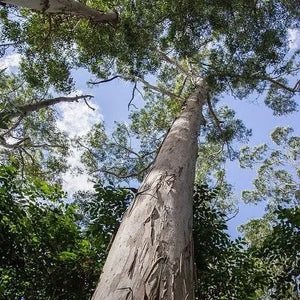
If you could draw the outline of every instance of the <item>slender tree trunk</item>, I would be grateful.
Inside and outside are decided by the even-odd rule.
[[[194,299],[193,284],[193,257],[192,224],[193,188],[198,145],[197,140],[202,118],[202,106],[206,98],[205,82],[201,80],[195,91],[189,96],[184,110],[172,126],[160,149],[152,169],[144,180],[136,195],[135,200],[126,212],[110,251],[97,287],[93,297],[94,300],[120,300],[124,299],[145,300],[156,300],[160,299],[169,300],[189,300]]]
[[[95,22],[100,23],[106,23],[117,24],[119,21],[119,17],[117,12],[109,11],[111,12],[106,13],[91,7],[89,7],[78,1],[72,0],[1,0],[2,3],[28,8],[37,11],[45,13],[62,14],[66,14],[83,18],[91,19]]]

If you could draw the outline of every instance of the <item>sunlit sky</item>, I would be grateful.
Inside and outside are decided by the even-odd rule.
[[[76,82],[76,92],[71,94],[93,94],[94,98],[90,103],[97,110],[93,111],[82,102],[76,103],[60,104],[58,110],[60,114],[60,119],[57,124],[59,128],[74,136],[75,134],[80,135],[87,133],[91,126],[97,122],[104,121],[107,132],[112,132],[115,121],[122,122],[128,121],[128,103],[131,97],[132,88],[132,84],[119,79],[93,87],[92,89],[88,87],[86,83],[91,77],[86,70],[76,70],[74,74]],[[300,135],[299,113],[295,113],[291,115],[279,117],[274,116],[271,110],[265,107],[262,98],[257,99],[253,96],[242,101],[237,100],[230,96],[224,95],[222,100],[222,104],[226,104],[235,110],[239,119],[242,119],[247,128],[252,128],[253,134],[248,145],[255,146],[264,143],[270,143],[270,132],[277,126],[290,126],[294,128],[295,134]],[[243,189],[252,189],[252,181],[255,177],[255,170],[241,169],[236,161],[226,163],[227,177],[228,182],[233,185],[238,200]],[[237,236],[236,226],[241,224],[252,218],[263,216],[264,210],[262,205],[246,205],[240,202],[238,215],[228,222],[229,232],[233,239]],[[81,189],[91,189],[92,183],[88,182],[88,176],[84,174],[79,176],[75,176],[69,171],[64,177],[64,189],[71,193]],[[5,68],[12,72],[16,70],[20,61],[19,55],[15,54],[10,54],[5,57],[0,59],[0,69]],[[290,48],[300,48],[299,37],[296,31],[290,31]],[[80,165],[80,153],[74,152],[69,162],[76,166]],[[138,106],[142,106],[142,100],[138,97],[134,103]],[[238,148],[244,145],[238,144]]]

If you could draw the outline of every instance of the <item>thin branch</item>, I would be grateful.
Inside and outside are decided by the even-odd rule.
[[[21,166],[22,164],[21,169],[21,177],[24,178],[24,173],[25,163],[24,158],[22,152],[22,150],[20,149],[18,149],[19,155],[20,153],[21,161]]]
[[[35,159],[33,157],[24,147],[20,147],[20,150],[21,148],[23,152],[24,151],[30,158],[33,164],[35,164]]]
[[[114,176],[118,178],[123,179],[134,177],[136,177],[145,172],[151,167],[152,163],[152,161],[150,164],[141,170],[135,173],[127,174],[121,175],[123,174],[118,174],[112,171],[104,169],[103,168],[93,171],[93,173],[100,172],[101,172]]]
[[[90,105],[87,101],[88,100],[84,99],[85,103],[91,110],[95,111],[96,109],[91,106]]]
[[[134,85],[132,92],[132,95],[130,100],[128,104],[128,112],[129,110],[131,105],[135,106],[132,104],[133,99],[134,101],[135,95],[135,91],[137,88],[137,82],[135,82]]]
[[[212,104],[209,96],[208,95],[207,100],[208,106],[210,114],[213,116],[214,122],[217,127],[219,130],[221,134],[222,136],[223,134],[223,129],[221,127],[220,123],[221,123],[217,116],[216,115],[212,106]]]
[[[87,150],[90,154],[92,156],[94,156],[94,154],[92,150],[88,147],[82,144],[80,140],[78,139],[77,138],[76,143],[77,143],[82,147]]]
[[[236,217],[239,212],[239,208],[237,208],[237,209],[233,216],[232,216],[225,220],[225,222],[227,222],[231,220]]]
[[[170,63],[171,64],[172,64],[179,70],[183,73],[189,76],[191,75],[186,69],[175,60],[171,58],[163,52],[157,49],[153,50],[160,55],[165,61]]]
[[[44,144],[33,144],[29,145],[29,147],[34,148],[58,148],[67,149],[67,146],[63,145],[55,144],[42,143]]]
[[[120,75],[115,75],[117,76],[114,76],[111,78],[99,81],[93,82],[94,81],[89,81],[86,83],[93,85],[104,83],[108,82],[113,81],[113,80],[121,77]]]
[[[100,81],[92,82],[91,81],[87,83],[94,85],[103,83],[111,81],[117,78],[122,78],[125,80],[131,80],[129,81],[137,82],[137,81],[141,82],[147,87],[159,93],[161,93],[169,96],[170,97],[180,101],[185,101],[185,99],[165,89],[164,88],[155,86],[151,84],[143,78],[135,75],[126,75],[128,76],[122,75],[117,75],[113,77],[112,78]]]
[[[21,122],[24,118],[24,116],[20,116],[16,123],[10,128],[5,132],[4,133],[0,135],[0,137],[4,137],[6,135],[10,133],[19,126]]]
[[[144,95],[142,93],[138,88],[137,86],[136,89],[142,98],[143,99],[144,99]]]
[[[7,47],[12,46],[18,44],[18,42],[10,42],[12,43],[8,43],[0,44],[0,47]]]
[[[125,150],[130,153],[134,154],[136,156],[140,159],[142,158],[138,153],[130,149],[125,146],[121,145],[117,143],[112,143],[109,145],[116,146]]]
[[[187,75],[186,75],[183,81],[182,86],[179,91],[178,95],[181,96],[182,93],[187,81],[188,77]]]
[[[300,80],[298,80],[293,88],[289,87],[282,83],[269,77],[263,77],[263,79],[268,81],[281,88],[291,92],[293,93],[298,92],[300,92]]]

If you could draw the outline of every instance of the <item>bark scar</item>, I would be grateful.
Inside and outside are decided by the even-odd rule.
[[[133,291],[131,287],[125,287],[123,288],[119,288],[116,290],[126,290],[127,292],[125,300],[129,300],[129,299],[133,300]]]
[[[134,271],[134,269],[136,262],[138,251],[139,250],[136,250],[132,261],[128,270],[128,275],[130,278],[131,279],[133,275]]]
[[[143,224],[145,225],[146,223],[150,222],[150,228],[151,226],[150,233],[151,240],[151,244],[152,246],[155,238],[155,236],[154,221],[158,219],[159,219],[160,216],[158,210],[154,207],[149,217],[145,220]]]

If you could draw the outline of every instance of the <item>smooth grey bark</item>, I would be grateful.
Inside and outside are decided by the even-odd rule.
[[[66,14],[83,18],[91,19],[95,22],[100,23],[104,23],[117,24],[119,21],[119,17],[117,12],[111,11],[105,14],[104,12],[91,7],[89,7],[78,1],[72,0],[1,0],[2,3],[4,3],[16,6],[32,9],[36,11],[45,13],[62,14]]]
[[[152,169],[141,184],[134,201],[124,215],[122,222],[112,245],[97,287],[92,299],[97,300],[118,300],[127,299],[142,300],[146,299],[151,300],[190,300],[194,299],[193,284],[193,250],[192,227],[193,188],[198,145],[197,140],[202,119],[202,106],[206,99],[205,82],[201,79],[195,90],[186,101],[186,107],[173,124],[160,149]]]

